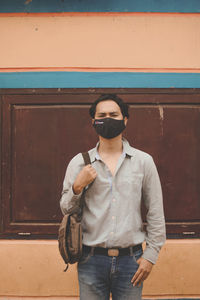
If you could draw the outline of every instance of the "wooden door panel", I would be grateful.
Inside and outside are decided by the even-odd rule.
[[[60,176],[61,167],[66,166],[72,156],[83,149],[87,149],[88,142],[88,138],[92,136],[93,132],[89,122],[87,106],[77,106],[73,105],[53,106],[49,105],[45,106],[19,106],[14,106],[12,130],[13,141],[12,162],[13,166],[12,179],[12,222],[59,222],[61,217],[58,200],[60,196],[60,183],[64,180]]]
[[[23,234],[48,234],[57,233],[58,225],[62,217],[59,204],[62,188],[62,184],[67,165],[72,157],[78,153],[84,151],[96,144],[97,138],[91,124],[91,120],[88,114],[88,104],[78,105],[67,104],[55,105],[49,104],[45,105],[31,104],[19,104],[6,103],[4,111],[8,126],[5,129],[10,136],[10,141],[9,150],[10,154],[7,158],[7,166],[11,171],[4,178],[4,183],[7,187],[4,195],[7,199],[5,219],[5,231]]]
[[[161,178],[164,200],[165,213],[167,222],[177,222],[177,220],[184,222],[194,222],[199,220],[200,210],[200,159],[199,155],[200,151],[200,105],[193,106],[189,105],[154,105],[150,106],[146,105],[143,106],[139,105],[135,106],[131,104],[130,117],[126,135],[135,147],[147,152],[151,154],[155,161]]]
[[[41,237],[56,237],[59,223],[62,217],[60,210],[59,203],[65,171],[70,159],[79,152],[86,151],[95,146],[97,139],[95,132],[91,125],[91,120],[88,113],[89,105],[103,92],[117,92],[130,106],[130,117],[125,134],[131,145],[152,155],[157,166],[161,180],[163,190],[164,204],[168,235],[193,236],[198,236],[200,229],[200,189],[199,185],[200,177],[200,91],[176,90],[117,90],[93,90],[67,90],[23,91],[22,95],[18,90],[2,97],[3,120],[2,125],[2,156],[1,163],[2,167],[1,236],[20,236]]]
[[[197,221],[200,216],[200,155],[200,106],[189,106],[178,106],[166,108],[164,113],[166,125],[164,127],[164,131],[165,143],[164,141],[165,150],[163,153],[163,180],[165,177],[164,192],[167,198],[166,209],[167,220],[174,221],[178,220],[183,221]]]

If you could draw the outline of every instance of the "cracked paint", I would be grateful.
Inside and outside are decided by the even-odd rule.
[[[162,120],[163,122],[164,117],[164,113],[163,108],[164,107],[160,106],[159,107],[160,120]]]
[[[163,107],[162,106],[158,106],[160,118],[160,122],[161,132],[162,137],[164,133],[163,130],[163,126],[164,114]]]

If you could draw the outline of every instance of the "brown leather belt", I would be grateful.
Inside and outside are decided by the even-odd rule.
[[[142,250],[142,244],[139,244],[134,246],[125,248],[109,248],[95,247],[83,245],[83,251],[91,252],[92,251],[95,256],[95,254],[97,255],[114,256],[122,256],[131,255],[131,253],[133,253],[139,250]]]

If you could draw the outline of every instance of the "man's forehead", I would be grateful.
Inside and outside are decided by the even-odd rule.
[[[105,100],[107,101],[102,101],[98,103],[96,107],[96,111],[104,111],[115,112],[120,111],[120,107],[119,106],[115,101],[111,100]]]

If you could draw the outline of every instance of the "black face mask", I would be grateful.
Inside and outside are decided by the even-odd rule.
[[[98,135],[102,136],[103,138],[110,139],[115,137],[122,133],[122,132],[125,128],[124,120],[119,120],[111,118],[105,118],[101,119],[95,119],[93,125]]]

